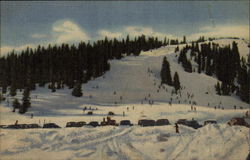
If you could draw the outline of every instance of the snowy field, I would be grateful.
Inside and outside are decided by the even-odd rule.
[[[236,126],[232,127],[225,125],[208,125],[197,130],[184,126],[180,126],[180,134],[175,133],[173,126],[157,127],[144,127],[144,128],[135,126],[131,127],[107,127],[87,128],[89,127],[77,128],[49,129],[6,130],[1,130],[1,143],[7,144],[1,146],[1,159],[39,159],[56,160],[66,159],[71,160],[75,159],[94,160],[98,159],[103,160],[125,160],[129,159],[134,160],[171,160],[175,159],[186,160],[219,160],[223,159],[232,160],[244,160],[248,153],[248,147],[245,136],[246,137],[250,131],[245,127]]]
[[[21,115],[11,112],[11,105],[4,101],[0,106],[0,124],[14,124],[17,119],[19,123],[36,123],[42,125],[43,123],[53,122],[64,128],[63,129],[30,129],[22,130],[0,129],[0,159],[80,159],[93,160],[97,159],[138,160],[169,160],[187,160],[219,160],[223,159],[232,160],[241,160],[246,158],[249,148],[247,138],[249,135],[249,129],[241,126],[235,126],[231,127],[226,124],[232,117],[242,117],[249,108],[249,104],[242,102],[237,96],[220,96],[215,93],[214,85],[217,83],[217,79],[203,74],[185,72],[180,64],[177,63],[177,53],[174,53],[176,46],[168,46],[155,50],[144,52],[138,57],[130,56],[120,60],[111,60],[111,70],[106,72],[104,76],[88,82],[87,84],[83,84],[83,97],[78,98],[71,96],[71,90],[65,88],[52,93],[46,88],[37,88],[37,90],[31,92],[31,102],[32,106],[25,115]],[[75,128],[65,128],[66,123],[72,121],[83,121],[87,122],[94,121],[102,121],[109,111],[116,113],[112,118],[118,122],[121,120],[128,120],[137,125],[138,119],[154,119],[167,118],[172,125],[155,127],[140,127],[136,125],[131,127],[101,127],[93,128],[89,127]],[[162,62],[164,55],[169,60],[172,77],[176,70],[179,74],[181,86],[184,88],[179,95],[171,94],[173,87],[165,86],[160,86],[160,71]],[[184,126],[180,125],[180,133],[175,133],[174,123],[179,119],[191,119],[193,118],[203,125],[205,120],[212,119],[217,120],[218,124],[214,125],[208,125],[197,130]],[[245,42],[241,40],[237,40],[240,54],[245,57],[249,51]],[[84,107],[90,107],[96,109],[93,115],[86,115],[87,111],[83,112]],[[214,40],[222,45],[231,44],[233,40]],[[196,112],[191,110],[191,106],[190,102],[195,102]],[[22,94],[18,93],[17,98],[21,99]],[[149,105],[149,101],[154,101],[153,106]],[[173,105],[168,104],[171,98]],[[31,112],[34,116],[31,120],[30,116]],[[237,106],[237,110],[234,110],[234,106]],[[189,95],[194,95],[191,99]],[[9,102],[13,101],[9,98]],[[216,105],[217,109],[213,109]]]

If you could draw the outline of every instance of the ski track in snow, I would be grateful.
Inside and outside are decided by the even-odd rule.
[[[17,159],[18,156],[25,154],[31,159],[43,159],[42,155],[33,155],[31,151],[40,151],[37,153],[45,153],[49,152],[54,154],[51,158],[60,159],[60,153],[66,152],[69,153],[69,159],[86,159],[119,160],[145,160],[164,159],[168,160],[197,159],[203,159],[207,160],[214,159],[218,160],[225,159],[234,160],[236,156],[239,159],[244,159],[247,154],[247,143],[243,134],[247,136],[248,130],[246,127],[242,127],[238,126],[232,127],[225,125],[208,125],[197,130],[183,126],[180,126],[180,134],[174,133],[174,128],[171,126],[159,127],[147,127],[143,128],[135,126],[133,127],[119,127],[79,128],[75,130],[70,128],[60,129],[42,130],[42,129],[34,131],[31,129],[26,130],[26,133],[14,130],[0,130],[5,135],[1,135],[1,142],[7,143],[6,137],[10,135],[19,134],[21,135],[17,141],[22,142],[22,146],[14,146],[10,149],[3,149],[0,153],[2,158]],[[156,135],[169,133],[168,137],[166,141],[161,141],[157,140]],[[78,132],[87,132],[90,130],[95,130],[90,134],[82,135]],[[139,138],[147,139],[147,141],[141,142]],[[152,148],[154,154],[149,153]],[[160,152],[161,147],[164,151]],[[143,134],[135,134],[138,132]],[[221,145],[219,149],[217,145]],[[77,136],[71,136],[75,134]]]

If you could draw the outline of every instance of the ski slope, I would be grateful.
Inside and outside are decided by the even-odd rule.
[[[36,129],[18,130],[0,129],[0,158],[5,159],[38,159],[126,159],[146,159],[158,160],[173,159],[179,160],[186,159],[194,160],[202,159],[206,160],[217,159],[227,159],[232,160],[245,159],[248,152],[248,145],[246,140],[249,130],[245,127],[238,126],[230,127],[225,123],[233,117],[242,117],[249,108],[249,104],[242,102],[237,96],[222,96],[216,95],[214,87],[218,79],[202,74],[185,72],[180,64],[177,63],[178,53],[174,53],[176,46],[167,46],[152,51],[142,52],[139,57],[130,56],[126,57],[121,60],[111,60],[111,69],[103,76],[90,81],[86,84],[82,84],[83,92],[83,97],[78,98],[71,96],[71,90],[65,88],[52,93],[47,88],[39,88],[31,92],[31,102],[32,106],[25,115],[21,115],[11,112],[12,108],[10,103],[4,102],[0,105],[0,124],[14,124],[17,119],[19,123],[37,123],[41,125],[48,122],[53,122],[63,127],[70,121],[102,121],[109,111],[116,113],[112,118],[118,122],[124,119],[130,119],[132,123],[137,124],[138,120],[146,118],[156,120],[162,118],[167,118],[172,125],[160,127],[149,127],[143,128],[138,126],[128,127],[101,127],[93,128],[89,127],[75,128],[49,129]],[[164,55],[169,60],[172,77],[177,70],[183,88],[180,95],[171,94],[173,87],[167,86],[160,86],[160,73],[162,62]],[[195,118],[201,125],[205,120],[212,119],[216,119],[219,125],[208,125],[197,130],[184,126],[180,126],[180,134],[176,134],[173,125],[177,120],[182,118],[189,119]],[[249,51],[243,40],[238,40],[243,45],[239,45],[240,54],[243,56],[247,55]],[[87,106],[95,109],[93,116],[87,115],[82,109]],[[214,40],[221,45],[231,44],[233,40],[226,39],[224,40]],[[191,111],[191,106],[190,102],[196,102],[195,106],[197,111]],[[16,98],[21,99],[22,93],[18,92]],[[154,101],[153,106],[149,105],[149,101]],[[173,105],[168,104],[171,98]],[[193,98],[188,98],[188,94],[193,96]],[[35,118],[30,118],[31,112]],[[237,110],[232,109],[236,104]],[[9,96],[8,101],[13,101]],[[218,109],[213,109],[215,105]],[[123,112],[126,114],[123,118]]]

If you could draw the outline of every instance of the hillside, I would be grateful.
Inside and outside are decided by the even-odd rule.
[[[176,46],[174,45],[160,48],[152,51],[142,52],[140,56],[128,56],[120,60],[110,60],[111,68],[101,77],[92,80],[87,83],[82,85],[83,91],[83,96],[78,98],[71,95],[71,90],[65,88],[52,93],[46,88],[39,87],[34,91],[31,92],[31,102],[32,106],[26,114],[22,115],[11,112],[12,108],[10,103],[4,102],[0,105],[0,124],[13,124],[17,119],[19,123],[34,123],[55,122],[63,128],[68,121],[100,121],[107,116],[108,111],[113,111],[116,115],[111,118],[118,121],[125,119],[129,119],[136,125],[138,120],[144,118],[153,119],[168,118],[172,125],[179,119],[196,119],[201,125],[205,120],[212,119],[216,119],[219,125],[209,125],[197,130],[192,129],[184,126],[180,127],[181,134],[176,134],[173,126],[161,127],[153,127],[143,128],[136,126],[130,128],[116,127],[108,127],[92,128],[88,127],[73,129],[66,128],[55,130],[56,129],[46,130],[18,130],[17,137],[13,138],[17,132],[14,130],[1,130],[0,140],[6,144],[8,140],[11,144],[4,146],[0,146],[0,155],[10,160],[17,155],[31,159],[37,159],[35,152],[41,154],[46,152],[46,156],[60,158],[56,156],[59,154],[66,159],[76,159],[80,158],[89,159],[99,159],[101,156],[104,159],[118,159],[121,157],[124,159],[188,159],[192,160],[197,159],[244,159],[248,152],[248,145],[246,139],[248,135],[248,128],[238,126],[230,127],[225,123],[233,117],[242,117],[249,107],[249,104],[245,103],[235,96],[220,96],[216,94],[214,87],[218,79],[202,74],[185,72],[182,67],[177,61],[178,52],[174,53]],[[160,72],[163,58],[165,55],[169,61],[172,77],[177,70],[179,74],[181,86],[184,88],[181,92],[181,97],[172,93],[173,87],[165,85],[161,86]],[[248,51],[247,45],[243,40],[238,40],[239,46],[239,51],[242,56],[246,56]],[[82,111],[85,106],[97,109],[91,117]],[[227,39],[214,41],[220,45],[231,44],[233,40]],[[190,110],[192,102],[195,102],[196,112]],[[17,98],[21,99],[22,93],[18,92]],[[149,105],[149,100],[154,102],[153,106]],[[32,120],[30,117],[31,113],[35,116]],[[172,105],[168,104],[172,98]],[[205,157],[196,157],[201,154]],[[234,106],[237,106],[237,110],[234,110]],[[193,98],[188,97],[193,94]],[[122,116],[124,111],[125,117]],[[217,109],[213,109],[216,105]]]

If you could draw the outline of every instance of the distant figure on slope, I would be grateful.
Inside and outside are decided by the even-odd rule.
[[[175,123],[176,134],[177,133],[179,133],[179,127],[177,123]]]
[[[31,115],[31,120],[33,117],[33,112]]]
[[[123,110],[123,118],[125,116],[125,112]]]
[[[18,120],[16,120],[15,125],[17,125],[18,124]]]
[[[246,117],[250,117],[250,110],[246,111],[245,115]]]

